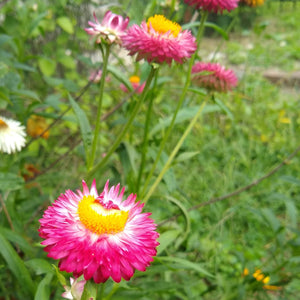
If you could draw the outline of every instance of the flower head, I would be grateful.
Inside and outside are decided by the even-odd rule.
[[[83,180],[83,191],[77,190],[76,194],[69,189],[57,199],[45,212],[40,222],[41,226],[39,230],[41,237],[45,239],[42,244],[46,246],[44,250],[48,252],[48,256],[60,260],[59,265],[60,270],[72,273],[77,277],[83,274],[85,280],[93,279],[96,283],[105,282],[110,276],[115,282],[120,282],[122,277],[127,281],[133,276],[135,269],[145,271],[156,254],[157,239],[159,235],[155,230],[156,226],[151,218],[149,218],[150,213],[141,213],[143,206],[140,202],[135,202],[137,195],[131,194],[125,201],[121,201],[125,190],[124,187],[119,194],[120,185],[110,188],[108,180],[102,193],[98,195],[95,179],[90,190]]]
[[[132,75],[129,79],[130,82],[135,93],[140,94],[143,92],[145,86],[145,82],[141,84],[140,83],[140,77],[135,75],[133,77]],[[121,84],[120,87],[124,92],[128,92],[128,91],[127,87],[123,84]]]
[[[16,151],[20,151],[23,146],[25,145],[25,137],[26,135],[25,131],[25,127],[21,125],[21,123],[17,121],[0,116],[0,152],[2,152],[10,154],[15,152]]]
[[[217,63],[211,63],[197,62],[192,68],[192,74],[194,74],[193,81],[198,85],[206,88],[210,90],[221,92],[226,92],[234,88],[237,84],[237,78],[233,71],[229,69],[225,69],[224,67]]]
[[[41,116],[36,115],[32,115],[27,121],[27,132],[31,137],[36,138],[40,136],[45,139],[48,139],[49,137],[49,131],[44,131],[46,130],[48,126],[45,119]]]
[[[100,24],[95,14],[94,15],[95,23],[89,21],[88,23],[91,27],[84,29],[89,35],[96,36],[96,43],[100,43],[104,41],[109,44],[116,43],[121,45],[121,41],[120,37],[127,27],[129,22],[129,18],[127,16],[124,20],[122,16],[112,13],[111,11],[107,11],[101,23]]]
[[[86,281],[85,280],[79,281],[78,282],[78,278],[75,279],[71,277],[70,279],[71,287],[65,286],[64,287],[65,291],[62,295],[63,298],[73,300],[80,300],[83,292]]]
[[[183,63],[188,58],[195,52],[197,47],[193,36],[190,31],[182,30],[180,25],[167,19],[162,15],[155,15],[154,17],[150,17],[147,22],[142,22],[141,26],[134,25],[128,29],[126,33],[122,37],[123,46],[128,50],[130,55],[133,55],[137,53],[137,60],[145,59],[150,63],[154,62],[157,63],[166,63],[171,64],[172,60],[174,60],[179,63]]]
[[[241,0],[240,3],[243,3],[248,6],[255,7],[260,6],[264,4],[265,0]]]
[[[220,12],[221,13],[225,10],[230,11],[236,8],[238,5],[239,0],[184,0],[186,4],[187,4],[191,6],[195,6],[196,9],[202,9],[202,10],[216,13]]]

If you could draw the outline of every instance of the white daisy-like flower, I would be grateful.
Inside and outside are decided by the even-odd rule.
[[[15,152],[16,151],[20,151],[21,149],[25,144],[25,139],[26,135],[25,131],[25,127],[21,125],[21,123],[17,121],[0,116],[0,152],[2,152],[10,154]]]

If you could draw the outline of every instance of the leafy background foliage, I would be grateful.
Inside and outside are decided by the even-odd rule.
[[[221,34],[210,28],[202,42],[199,54],[204,61],[218,48],[216,55],[222,64],[230,65],[239,76],[239,87],[228,95],[218,95],[215,103],[208,104],[200,120],[184,143],[174,162],[146,207],[159,225],[160,244],[154,263],[145,273],[138,272],[130,282],[121,282],[118,286],[110,280],[105,287],[105,295],[118,299],[232,299],[297,299],[300,285],[299,278],[300,243],[299,226],[299,157],[295,157],[275,174],[250,190],[221,202],[195,209],[190,208],[209,199],[226,194],[264,175],[296,149],[299,135],[299,86],[275,85],[263,76],[265,69],[276,68],[290,72],[299,69],[299,37],[300,23],[297,17],[298,5],[270,1],[260,8],[241,7],[230,14],[211,17],[211,22],[219,26]],[[46,118],[48,124],[52,124],[49,139],[29,139],[23,152],[13,155],[1,154],[0,166],[1,196],[11,220],[6,218],[3,205],[0,211],[0,299],[61,299],[63,278],[55,266],[56,262],[47,258],[41,247],[37,231],[43,211],[65,190],[78,188],[86,173],[84,162],[84,145],[81,141],[80,124],[88,132],[94,125],[98,87],[95,83],[89,84],[90,73],[102,66],[98,55],[84,30],[94,10],[101,15],[108,7],[116,13],[129,15],[132,23],[138,23],[156,13],[162,13],[183,24],[193,12],[181,3],[178,12],[159,5],[164,1],[148,1],[146,6],[140,1],[123,1],[112,6],[101,0],[101,10],[96,3],[82,0],[64,1],[31,1],[11,0],[0,3],[0,113],[26,124],[31,115],[35,114]],[[127,119],[135,100],[124,93],[120,88],[121,83],[129,86],[128,77],[137,73],[144,81],[149,71],[147,63],[136,63],[115,47],[110,63],[109,80],[106,85],[103,105],[105,114],[122,101],[128,100],[101,124],[100,148],[97,154],[98,159],[106,151]],[[150,136],[146,170],[149,170],[170,119],[184,79],[186,65],[174,67],[162,66],[156,88],[149,97],[154,97],[154,114]],[[126,194],[134,192],[140,157],[143,129],[143,121],[147,108],[144,104],[131,130],[106,167],[94,175],[100,187],[109,178],[112,185],[119,182],[126,187]],[[201,93],[190,90],[176,122],[176,127],[158,165],[157,175],[199,105]],[[277,291],[267,291],[250,276],[243,276],[244,267],[253,272],[258,267],[271,277],[271,284],[281,288]],[[40,173],[28,174],[27,164],[34,164]],[[235,23],[227,41],[225,30],[233,19]],[[24,174],[37,177],[25,181]]]

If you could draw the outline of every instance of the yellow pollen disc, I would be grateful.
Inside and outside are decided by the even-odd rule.
[[[136,75],[132,76],[129,78],[129,81],[132,83],[139,83],[140,81],[140,80],[139,76],[134,76]]]
[[[174,22],[171,21],[167,19],[162,15],[155,15],[154,17],[150,17],[147,22],[148,30],[150,30],[150,22],[152,27],[157,33],[164,34],[169,31],[170,31],[174,37],[177,37],[180,31],[181,31],[181,27],[178,23]]]
[[[78,212],[80,220],[85,226],[93,232],[99,234],[114,234],[119,232],[123,230],[127,221],[128,217],[128,211],[124,211],[116,209],[107,209],[102,206],[93,196],[84,196],[78,205]]]
[[[4,129],[8,127],[8,126],[0,117],[0,129]]]

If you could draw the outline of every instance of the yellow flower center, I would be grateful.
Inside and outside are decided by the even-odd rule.
[[[174,37],[177,37],[181,30],[181,26],[178,23],[174,22],[171,21],[167,19],[162,15],[155,15],[154,17],[150,17],[147,22],[148,32],[150,29],[150,22],[153,29],[160,34],[164,34],[169,31],[171,32]]]
[[[78,212],[80,220],[85,226],[93,232],[99,234],[114,234],[119,232],[123,230],[126,224],[128,217],[128,211],[123,211],[118,208],[106,208],[96,199],[92,196],[84,196],[78,205]]]
[[[134,76],[136,75],[132,76],[129,78],[129,81],[132,83],[139,83],[140,81],[140,80],[139,76]]]
[[[0,129],[6,129],[8,126],[6,122],[4,122],[0,117]]]

